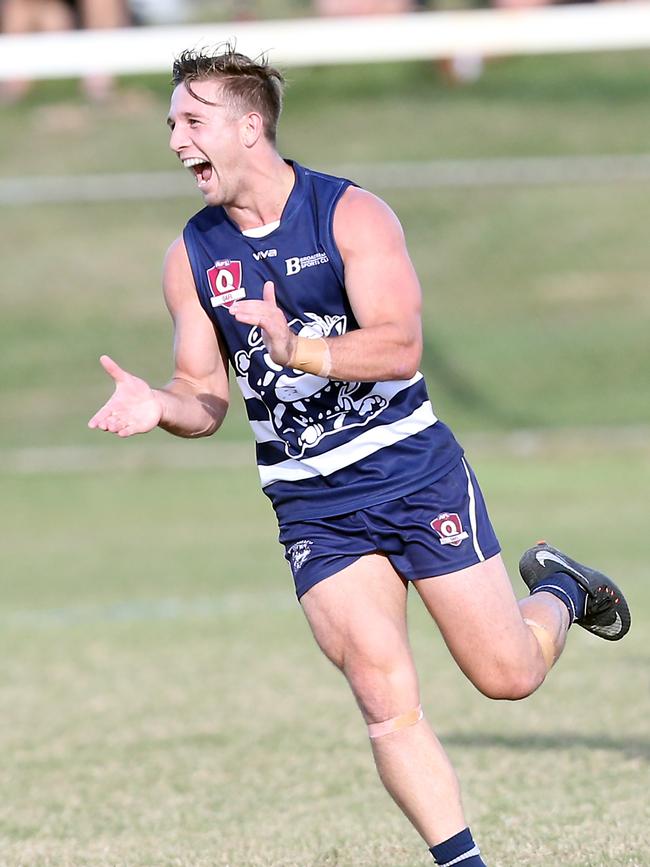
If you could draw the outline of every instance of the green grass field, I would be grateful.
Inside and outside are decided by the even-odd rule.
[[[4,475],[1,488],[11,508],[3,522],[4,579],[0,610],[3,702],[0,828],[3,865],[142,865],[246,865],[408,867],[427,863],[419,841],[376,782],[361,720],[340,676],[319,656],[292,596],[290,577],[276,545],[274,520],[243,460],[201,470],[106,471],[23,477]],[[648,865],[648,748],[647,633],[650,599],[645,579],[646,543],[644,498],[650,481],[650,449],[543,453],[525,459],[478,448],[475,458],[510,565],[538,531],[622,575],[636,616],[633,632],[620,646],[601,643],[577,629],[557,670],[537,695],[518,704],[490,703],[461,678],[427,617],[413,604],[411,621],[426,710],[458,767],[471,820],[491,865]]]
[[[170,329],[158,289],[161,255],[199,203],[188,179],[188,200],[3,208],[0,213],[2,417],[0,451],[2,569],[0,573],[0,867],[416,867],[430,862],[420,841],[379,786],[357,710],[340,676],[318,654],[296,602],[270,507],[258,490],[252,447],[236,397],[228,425],[217,441],[177,442],[161,433],[121,443],[86,429],[85,422],[111,389],[96,360],[103,351],[157,383],[169,373]],[[459,770],[469,816],[490,867],[642,867],[650,864],[649,620],[647,511],[650,485],[649,404],[647,190],[643,185],[385,192],[404,224],[425,293],[425,368],[437,411],[460,433],[480,478],[513,575],[520,552],[541,535],[617,576],[630,596],[634,629],[620,646],[597,641],[577,628],[557,669],[537,695],[517,704],[488,702],[461,678],[428,617],[413,600],[411,625],[426,710]],[[317,168],[351,161],[549,154],[638,153],[648,151],[650,55],[498,61],[475,88],[449,91],[429,64],[292,71],[283,136],[284,151]],[[166,84],[157,78],[123,83],[124,103],[88,109],[69,83],[42,86],[25,106],[4,110],[0,173],[7,176],[172,168],[174,161],[165,151]]]

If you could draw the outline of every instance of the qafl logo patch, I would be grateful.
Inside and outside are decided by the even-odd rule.
[[[441,545],[448,545],[459,546],[463,540],[468,539],[468,534],[463,528],[461,519],[458,513],[441,513],[434,519],[429,524],[439,537]]]
[[[206,273],[212,294],[210,301],[213,308],[222,306],[229,307],[236,301],[246,297],[246,291],[242,284],[242,263],[238,260],[226,260],[217,261]]]

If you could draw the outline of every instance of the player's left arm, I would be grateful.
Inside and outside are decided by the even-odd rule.
[[[333,224],[335,240],[343,260],[346,291],[359,328],[339,336],[316,340],[299,337],[290,330],[283,312],[276,303],[274,285],[268,281],[264,286],[262,300],[242,300],[233,305],[229,311],[240,322],[260,326],[270,356],[276,363],[344,381],[408,380],[414,376],[419,366],[422,349],[421,318],[421,289],[407,250],[401,225],[392,211],[382,200],[362,189],[351,187],[345,191],[336,208]]]
[[[334,217],[334,237],[344,262],[346,292],[360,329],[327,340],[331,358],[330,378],[355,381],[408,380],[417,372],[422,355],[421,288],[407,249],[403,231],[398,219],[386,203],[367,191],[351,186],[340,199]]]

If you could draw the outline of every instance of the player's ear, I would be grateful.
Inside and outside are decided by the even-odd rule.
[[[256,112],[249,112],[240,118],[240,132],[243,144],[249,148],[255,145],[264,134],[264,124],[262,116]]]

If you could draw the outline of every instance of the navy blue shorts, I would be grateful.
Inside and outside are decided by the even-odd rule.
[[[409,581],[451,573],[488,559],[500,551],[500,546],[490,521],[481,491],[473,472],[465,460],[461,460],[449,473],[429,486],[408,495],[361,510],[336,516],[281,524],[279,540],[285,549],[285,556],[291,567],[298,597],[322,580],[342,570],[364,555],[378,552],[386,555],[396,572]]]

